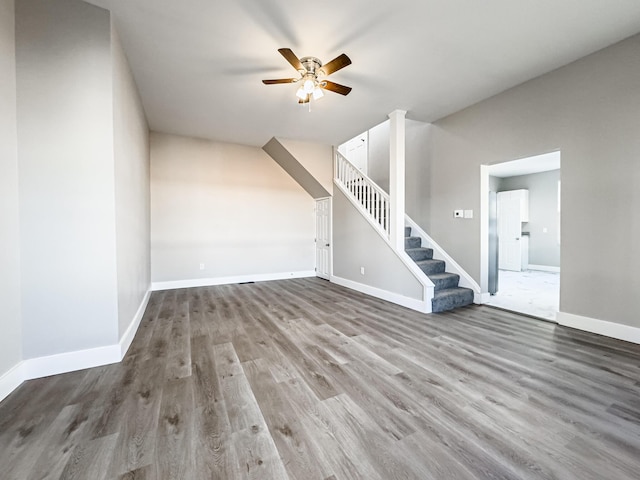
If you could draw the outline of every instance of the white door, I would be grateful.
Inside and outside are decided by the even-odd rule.
[[[365,175],[367,175],[368,142],[367,141],[368,134],[366,132],[350,140],[346,144],[346,150],[345,157]]]
[[[521,220],[520,197],[517,191],[507,191],[497,193],[497,219],[499,251],[499,269],[515,271],[521,271],[522,266],[521,235]]]
[[[329,280],[331,272],[331,198],[326,198],[317,200],[315,209],[316,213],[316,276]]]

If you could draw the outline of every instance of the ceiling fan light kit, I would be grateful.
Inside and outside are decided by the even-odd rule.
[[[293,78],[269,80],[263,80],[263,83],[267,85],[303,82],[296,92],[296,96],[300,104],[309,103],[311,99],[318,100],[324,96],[324,90],[329,90],[345,96],[351,91],[351,87],[349,87],[325,80],[323,78],[351,64],[351,61],[347,55],[343,53],[323,66],[322,62],[315,57],[304,57],[299,59],[289,48],[282,48],[278,50],[283,56],[300,74],[300,78]]]

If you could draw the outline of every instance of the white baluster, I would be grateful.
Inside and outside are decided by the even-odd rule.
[[[376,190],[373,195],[373,203],[372,207],[373,207],[372,213],[376,223],[379,223],[378,214],[377,204],[379,199],[378,193]]]

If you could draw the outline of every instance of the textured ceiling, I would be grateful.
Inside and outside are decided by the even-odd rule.
[[[396,0],[326,0],[322,2],[294,2],[290,0],[90,0],[94,4],[110,10],[132,68],[152,130],[251,145],[261,146],[274,136],[338,144],[386,119],[388,113],[396,109],[407,110],[409,119],[433,121],[630,36],[640,31],[640,0]],[[330,92],[309,108],[296,104],[295,84],[264,86],[260,79],[289,77],[296,73],[276,50],[281,47],[289,47],[299,56],[315,56],[326,62],[344,51],[354,63],[329,78],[354,88],[347,98]]]

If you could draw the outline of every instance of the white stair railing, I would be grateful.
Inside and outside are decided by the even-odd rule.
[[[368,177],[361,172],[339,152],[336,152],[335,167],[335,182],[354,197],[354,198],[373,222],[385,234],[387,239],[390,237],[389,204],[389,195],[384,191]]]

